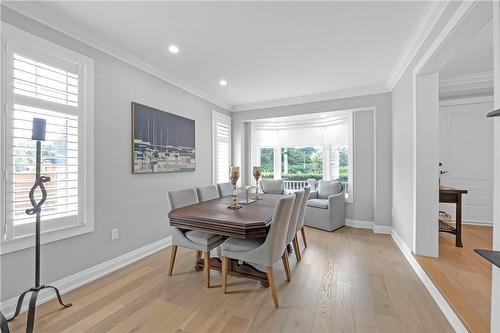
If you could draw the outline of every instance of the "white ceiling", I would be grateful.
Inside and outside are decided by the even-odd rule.
[[[460,51],[455,54],[443,68],[440,72],[440,76],[446,77],[478,73],[493,72],[493,25],[491,20],[466,44],[462,47]]]
[[[10,7],[27,13],[60,30],[120,56],[177,85],[228,108],[241,108],[245,105],[268,101],[354,89],[369,91],[388,90],[387,81],[407,44],[426,4],[422,1],[355,2],[77,2],[38,2],[10,3]],[[166,51],[169,44],[176,44],[181,50],[176,56]],[[217,83],[223,78],[229,82],[225,88]]]

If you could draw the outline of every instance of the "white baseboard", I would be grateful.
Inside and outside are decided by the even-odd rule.
[[[374,225],[373,228],[373,232],[379,234],[384,234],[391,235],[393,230],[392,226],[378,225]]]
[[[413,255],[411,250],[393,228],[391,235],[394,241],[401,251],[410,265],[422,282],[450,324],[456,332],[462,333],[468,333],[467,329],[432,281],[420,265]]]
[[[371,229],[374,233],[383,234],[391,234],[392,230],[391,226],[380,225],[376,225],[373,221],[359,220],[350,219],[346,219],[346,226],[363,229]]]
[[[62,294],[66,293],[91,282],[112,272],[128,265],[158,251],[170,246],[172,241],[171,236],[165,238],[132,251],[112,259],[69,276],[54,282],[47,284],[57,287]],[[3,314],[8,318],[14,314],[15,308],[17,303],[18,297],[6,300],[0,304],[0,308]],[[40,292],[38,299],[37,304],[43,303],[55,298],[55,293],[50,290]],[[29,297],[25,297],[22,312],[26,311],[28,306]]]
[[[374,223],[373,221],[359,220],[350,219],[346,219],[346,226],[352,227],[354,228],[369,229],[373,229]]]

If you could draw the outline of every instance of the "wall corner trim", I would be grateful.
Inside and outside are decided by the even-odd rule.
[[[165,248],[171,245],[173,237],[169,236],[119,256],[66,277],[48,284],[56,287],[60,290],[61,294],[64,294],[98,279],[117,270],[133,263]],[[18,297],[15,297],[4,301],[0,304],[0,308],[6,317],[12,316],[14,312]],[[50,291],[42,291],[38,297],[38,305],[54,299],[56,295]],[[21,311],[24,312],[28,309],[28,302],[29,298],[26,298]]]
[[[423,269],[413,255],[412,251],[393,228],[392,229],[391,236],[394,241],[412,268],[428,291],[454,330],[461,333],[467,333],[468,331],[462,322],[443,296]]]

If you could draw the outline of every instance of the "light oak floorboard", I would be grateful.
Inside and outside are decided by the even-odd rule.
[[[302,259],[298,264],[294,255],[289,257],[292,274],[291,282],[287,281],[281,260],[274,265],[273,272],[280,308],[275,309],[270,289],[261,287],[258,282],[233,275],[228,277],[228,294],[223,294],[221,274],[213,269],[210,273],[212,288],[205,288],[203,272],[194,271],[193,250],[178,248],[173,276],[167,276],[171,250],[166,249],[64,295],[64,300],[75,305],[63,310],[55,300],[38,306],[35,332],[246,332],[452,332],[452,329],[429,294],[389,236],[374,234],[370,231],[345,227],[333,233],[307,228],[308,246],[302,253]],[[13,332],[24,332],[27,314],[23,314],[10,324]]]
[[[491,265],[474,252],[473,248],[492,249],[492,227],[483,226],[463,225],[462,236],[464,248],[455,247],[455,238],[452,234],[440,233],[439,238],[439,258],[416,256],[420,264],[436,285],[465,325],[471,332],[489,332],[490,325],[492,272]]]

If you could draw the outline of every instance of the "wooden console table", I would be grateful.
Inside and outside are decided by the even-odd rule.
[[[439,202],[444,203],[454,203],[456,206],[456,221],[455,226],[445,223],[439,223],[439,231],[453,234],[456,238],[456,247],[463,247],[462,240],[462,195],[468,193],[468,191],[463,189],[459,189],[448,187],[440,186],[439,191]]]

